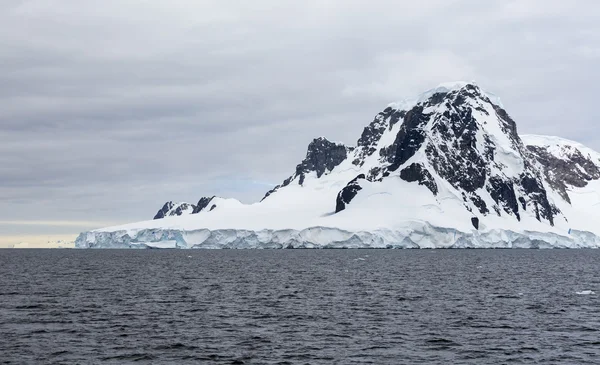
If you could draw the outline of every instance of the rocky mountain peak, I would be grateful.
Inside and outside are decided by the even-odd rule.
[[[287,186],[294,181],[297,181],[299,185],[303,185],[306,176],[312,172],[315,172],[317,178],[321,178],[325,173],[331,171],[340,164],[347,159],[349,155],[354,149],[353,147],[348,147],[341,143],[332,142],[323,137],[319,137],[312,140],[308,147],[305,159],[299,164],[296,167],[295,173],[284,181],[281,185],[276,186],[265,194],[261,201],[264,200],[281,188]]]
[[[305,159],[296,167],[296,175],[300,177],[300,182],[301,186],[305,175],[311,172],[315,171],[318,179],[327,171],[331,171],[348,157],[348,148],[344,145],[340,143],[331,142],[322,136],[313,140],[309,145]]]
[[[383,154],[389,165],[380,171],[383,178],[400,169],[400,177],[408,181],[416,181],[427,186],[435,195],[436,187],[431,176],[438,176],[462,194],[466,209],[486,216],[490,212],[500,215],[506,213],[520,220],[521,213],[528,208],[535,210],[538,220],[545,219],[552,225],[558,210],[548,201],[540,172],[533,168],[516,128],[516,124],[504,109],[495,103],[476,85],[469,83],[450,91],[435,92],[408,111],[393,144]]]
[[[200,198],[197,204],[194,209],[192,214],[196,214],[203,211],[210,211],[215,209],[216,208],[216,204],[211,204],[215,199],[217,197],[213,196],[211,197],[204,197]]]
[[[216,196],[210,197],[201,197],[196,205],[188,203],[177,203],[170,201],[165,203],[161,209],[157,212],[153,219],[155,220],[173,216],[179,216],[191,214],[196,214],[205,211],[212,211],[217,207]]]
[[[187,203],[175,203],[171,201],[167,201],[163,206],[156,214],[153,219],[160,219],[171,216],[180,216],[186,214],[191,214],[197,206]]]
[[[354,197],[362,192],[361,184],[380,181],[394,175],[405,181],[425,186],[436,197],[442,184],[455,191],[463,200],[465,208],[475,215],[508,214],[519,220],[524,211],[533,212],[536,218],[554,224],[554,219],[560,212],[548,199],[544,186],[542,172],[534,167],[529,153],[518,135],[516,123],[503,108],[498,98],[484,91],[472,81],[440,85],[414,99],[392,104],[376,115],[374,119],[363,131],[354,149],[321,138],[314,139],[309,146],[306,158],[297,166],[295,174],[284,182],[282,188],[298,178],[298,183],[302,185],[308,173],[315,171],[317,180],[325,173],[333,171],[346,160],[350,160],[360,178],[353,179],[338,195],[336,212],[345,209]],[[279,186],[266,194],[265,198],[278,190]]]

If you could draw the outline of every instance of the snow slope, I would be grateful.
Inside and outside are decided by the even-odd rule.
[[[351,147],[317,138],[309,146],[306,158],[297,166],[294,174],[268,193],[260,203],[245,205],[234,199],[210,198],[198,212],[81,233],[76,242],[77,247],[265,248],[375,247],[380,248],[453,248],[476,247],[505,248],[522,247],[600,247],[599,229],[593,224],[599,217],[600,195],[600,154],[577,143],[554,137],[519,136],[514,122],[504,110],[499,98],[482,90],[474,83],[460,82],[441,85],[411,100],[391,104],[366,127],[356,145]]]

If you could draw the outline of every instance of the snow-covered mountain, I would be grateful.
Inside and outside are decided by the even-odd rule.
[[[204,198],[196,205],[165,205],[157,215],[161,219],[82,233],[77,240],[77,247],[145,247],[150,246],[191,248],[384,247],[600,247],[599,229],[594,223],[599,216],[600,192],[600,154],[575,142],[554,137],[519,136],[517,127],[497,97],[482,90],[474,83],[461,82],[441,85],[413,99],[389,105],[366,127],[355,146],[346,146],[320,137],[310,142],[306,157],[296,168],[292,175],[266,194],[261,202],[246,206],[233,199]]]

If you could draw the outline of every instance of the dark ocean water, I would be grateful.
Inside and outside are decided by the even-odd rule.
[[[108,363],[301,364],[600,364],[600,295],[577,295],[585,289],[600,293],[600,250],[265,250],[241,251],[169,250],[0,250],[0,364],[53,363],[69,364]]]

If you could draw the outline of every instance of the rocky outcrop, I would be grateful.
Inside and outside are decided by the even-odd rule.
[[[209,204],[214,200],[215,196],[211,196],[213,197],[202,197],[198,202],[193,211],[193,214],[196,214],[202,211],[205,211]],[[215,208],[211,208],[210,210],[211,210]]]
[[[377,151],[377,144],[383,134],[386,130],[391,130],[395,124],[402,120],[406,116],[406,111],[389,107],[379,113],[369,125],[365,127],[357,143],[357,155],[353,162],[354,165],[362,166],[366,157],[370,156]]]
[[[348,148],[342,144],[335,143],[331,142],[324,138],[320,137],[315,139],[309,144],[306,158],[297,166],[295,175],[300,178],[299,183],[302,185],[305,175],[311,172],[315,172],[318,179],[326,172],[332,170],[347,158],[348,154]]]
[[[575,147],[567,146],[562,146],[560,157],[549,152],[548,149],[541,146],[530,146],[526,147],[538,163],[542,166],[544,174],[546,180],[552,188],[559,192],[562,198],[571,204],[571,200],[568,193],[568,187],[585,187],[589,181],[595,180],[600,178],[600,170],[597,165],[598,161],[594,161],[590,156],[586,156]]]
[[[213,210],[217,207],[214,203],[215,199],[215,195],[211,197],[203,197],[199,200],[197,205],[186,203],[175,203],[171,201],[165,203],[163,207],[156,214],[153,219],[161,219],[166,217],[187,215],[190,214],[196,214],[203,211],[209,211]]]
[[[160,219],[171,216],[180,216],[186,214],[191,214],[197,208],[193,204],[185,203],[175,203],[171,201],[165,203],[161,209],[157,212],[153,219]]]
[[[423,106],[418,105],[405,114],[403,124],[394,142],[389,148],[382,150],[381,154],[385,161],[392,163],[388,168],[389,173],[395,171],[416,153],[421,147],[425,139],[426,133],[423,127],[427,124],[429,116],[423,112]]]
[[[358,193],[362,188],[360,184],[361,180],[365,180],[365,174],[361,174],[352,180],[338,193],[336,201],[336,208],[335,212],[338,213],[346,208],[346,207]]]
[[[261,200],[262,201],[269,197],[283,187],[287,186],[293,181],[297,181],[299,185],[303,185],[307,174],[315,172],[318,179],[327,172],[331,171],[337,166],[348,158],[348,153],[355,150],[339,143],[330,142],[326,138],[320,137],[313,140],[309,145],[305,159],[297,166],[294,174],[288,178],[281,184],[268,191]]]
[[[438,195],[438,188],[433,177],[425,167],[421,164],[417,163],[414,163],[409,166],[403,169],[400,173],[400,177],[404,180],[408,182],[418,182],[418,184],[427,187],[434,195]]]

